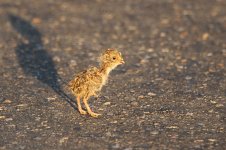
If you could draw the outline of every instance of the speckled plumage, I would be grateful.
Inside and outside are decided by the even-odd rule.
[[[74,79],[69,82],[68,87],[77,98],[77,103],[79,112],[82,114],[87,114],[87,112],[93,117],[96,117],[100,115],[93,112],[91,110],[87,102],[90,96],[97,96],[97,92],[101,91],[102,86],[106,84],[108,76],[111,70],[112,70],[119,65],[124,63],[124,61],[122,57],[120,52],[119,52],[115,49],[108,49],[101,55],[99,59],[100,61],[100,66],[99,68],[93,67],[91,67],[75,76]],[[81,106],[80,101],[81,97],[82,98],[87,110],[88,111],[83,110]]]
[[[69,86],[71,90],[76,96],[83,97],[87,94],[87,91],[92,91],[92,93],[94,96],[96,92],[101,89],[102,81],[102,75],[96,67],[92,67],[78,74],[73,80],[69,82]]]

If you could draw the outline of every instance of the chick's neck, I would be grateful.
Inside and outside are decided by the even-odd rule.
[[[100,72],[104,74],[104,75],[108,75],[110,72],[111,71],[117,66],[114,66],[114,65],[107,63],[102,63],[100,66]]]

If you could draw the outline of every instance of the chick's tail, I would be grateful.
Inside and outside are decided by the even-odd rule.
[[[61,90],[66,91],[72,90],[70,88],[70,84],[71,80],[70,82],[66,81],[60,77],[58,77],[58,81],[61,87]]]

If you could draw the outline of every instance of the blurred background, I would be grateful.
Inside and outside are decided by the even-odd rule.
[[[225,77],[226,53],[226,0],[198,0],[194,1],[178,0],[110,0],[106,1],[100,0],[0,0],[0,104],[0,149],[124,149],[128,150],[137,149],[225,149],[226,142],[225,138],[226,116],[226,81]],[[95,119],[88,116],[81,116],[76,109],[75,98],[64,88],[66,83],[77,73],[92,65],[98,65],[98,55],[107,48],[116,48],[121,51],[126,63],[112,72],[107,85],[103,89],[99,98],[90,100],[91,106],[94,111],[102,114],[101,118]]]

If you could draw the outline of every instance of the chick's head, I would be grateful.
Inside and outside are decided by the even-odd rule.
[[[118,50],[114,49],[108,49],[101,55],[100,60],[101,64],[104,64],[110,66],[115,67],[121,64],[124,64],[125,63],[121,54]]]

